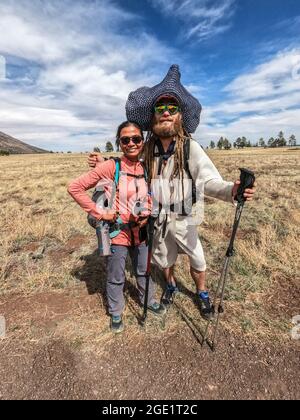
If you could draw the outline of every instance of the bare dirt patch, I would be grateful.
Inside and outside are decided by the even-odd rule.
[[[6,317],[8,331],[13,331],[25,324],[37,327],[49,327],[57,325],[60,321],[65,320],[67,316],[71,317],[78,308],[84,308],[86,312],[94,310],[97,305],[97,299],[86,294],[85,290],[78,288],[78,289],[62,292],[46,292],[29,296],[11,295],[9,299],[5,298],[0,298],[0,311]]]
[[[241,229],[237,231],[236,236],[236,240],[242,239],[248,239],[251,237],[256,237],[258,233],[255,229]],[[230,239],[232,234],[232,228],[229,227],[225,227],[223,230],[223,234],[225,238]]]
[[[77,251],[79,251],[82,246],[85,245],[90,242],[89,238],[83,235],[74,235],[68,240],[64,246],[56,247],[55,248],[50,250],[47,254],[50,260],[54,263],[58,262],[56,261],[61,261],[67,258],[72,254]]]
[[[268,296],[266,300],[265,305],[267,311],[274,316],[279,317],[283,315],[290,318],[300,313],[300,284],[299,279],[283,277],[281,275],[276,281],[269,296]]]
[[[76,349],[64,340],[47,340],[35,344],[31,343],[12,342],[5,346],[5,341],[0,343],[0,372],[2,379],[0,386],[0,399],[144,399],[148,400],[161,399],[192,399],[196,400],[209,399],[299,399],[299,347],[288,344],[280,349],[271,346],[260,346],[237,337],[221,334],[217,352],[212,354],[206,346],[202,349],[188,328],[183,324],[178,331],[171,330],[157,336],[143,332],[136,333],[134,339],[126,334],[114,338],[105,344],[105,351],[101,356],[84,348]]]

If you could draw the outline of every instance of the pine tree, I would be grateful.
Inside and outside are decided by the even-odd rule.
[[[276,147],[284,147],[288,144],[287,143],[284,137],[284,134],[281,130],[280,133],[279,132],[278,137],[275,142],[276,142]]]
[[[265,147],[266,146],[265,142],[263,138],[260,138],[259,142],[259,146],[261,147]]]
[[[216,145],[215,147],[215,142],[213,141],[210,142],[210,147],[211,149],[215,149]]]
[[[243,136],[241,140],[241,146],[242,148],[247,147],[249,147],[248,144],[246,137]],[[250,146],[251,148],[251,144],[250,142]]]
[[[289,137],[289,143],[288,141],[289,146],[294,147],[298,144],[297,143],[295,135],[291,135],[290,139]]]
[[[223,142],[223,146],[225,150],[230,150],[232,146],[228,139],[226,137]]]
[[[272,136],[268,141],[268,147],[276,147],[275,144],[275,140]]]
[[[106,144],[106,145],[105,149],[107,153],[113,152],[114,150],[114,148],[111,142],[109,140]]]
[[[217,145],[217,146],[219,150],[223,149],[224,143],[224,139],[225,138],[221,137],[218,142]]]
[[[241,147],[241,144],[242,140],[239,136],[236,141],[234,143],[234,147],[239,148]]]

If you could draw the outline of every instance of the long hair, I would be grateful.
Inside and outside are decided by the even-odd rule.
[[[183,180],[183,173],[185,165],[184,162],[184,144],[187,137],[191,137],[189,133],[187,133],[182,124],[181,118],[175,125],[175,129],[177,133],[174,137],[176,141],[174,156],[174,169],[171,177],[175,178],[179,176]],[[145,157],[144,159],[147,171],[150,176],[149,179],[154,179],[156,174],[155,161],[154,152],[155,148],[155,144],[159,137],[152,130],[147,133],[147,134],[143,153]]]

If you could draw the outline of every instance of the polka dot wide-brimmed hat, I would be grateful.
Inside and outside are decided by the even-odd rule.
[[[171,96],[176,98],[181,109],[183,120],[183,126],[188,133],[194,133],[199,125],[202,107],[198,100],[189,93],[180,82],[181,74],[178,65],[172,65],[163,81],[153,87],[142,87],[133,92],[130,93],[126,104],[126,112],[128,120],[139,124],[143,131],[149,131],[151,128],[151,123],[154,110],[154,106],[157,100],[165,95]]]

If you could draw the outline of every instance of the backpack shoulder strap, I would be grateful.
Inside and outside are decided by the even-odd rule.
[[[154,152],[154,156],[156,157],[160,157],[165,154],[164,148],[163,147],[161,141],[157,139],[155,142]]]
[[[141,164],[142,166],[144,171],[144,175],[143,176],[146,182],[148,182],[148,174],[145,163],[142,161],[141,160]]]
[[[190,138],[186,138],[183,148],[184,154],[184,168],[189,176],[191,178],[192,178],[190,172],[189,167],[190,149],[190,144],[191,140]]]
[[[122,174],[126,175],[126,176],[138,179],[145,179],[147,183],[148,177],[148,176],[146,168],[144,163],[142,162],[140,162],[142,166],[144,171],[143,175],[137,175],[129,173],[122,172]],[[116,164],[115,179],[116,186],[119,183],[121,167],[121,159],[119,158],[113,158]]]
[[[112,158],[115,162],[116,167],[115,172],[114,181],[116,186],[118,185],[120,177],[121,163],[121,159],[117,157],[118,158],[114,157]]]
[[[191,174],[189,167],[190,150],[191,138],[186,138],[186,140],[183,147],[184,155],[184,168],[188,176],[192,181],[192,204],[195,204],[197,199],[196,183]],[[184,202],[183,204],[183,210],[184,208]]]

